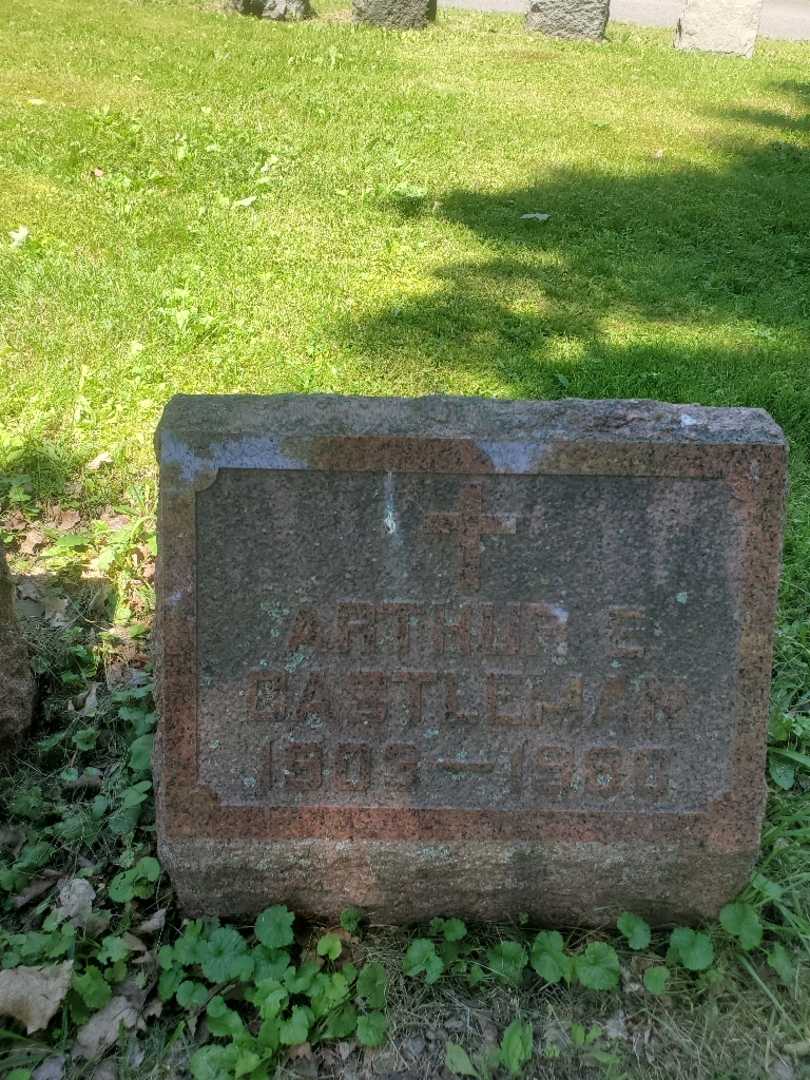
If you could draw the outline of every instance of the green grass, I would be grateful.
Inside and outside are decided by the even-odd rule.
[[[137,624],[148,625],[152,606],[149,539],[154,502],[152,434],[163,404],[175,392],[457,393],[509,397],[638,397],[767,407],[791,441],[792,477],[773,697],[773,746],[808,754],[810,738],[810,46],[762,41],[754,61],[675,53],[666,34],[612,25],[606,46],[565,43],[527,36],[517,18],[441,12],[436,26],[418,35],[352,28],[330,0],[310,24],[289,26],[223,16],[204,0],[21,0],[0,7],[0,470],[0,495],[52,541],[60,532],[53,505],[79,507],[85,543],[14,560],[69,599],[67,631],[46,595],[33,635],[45,698],[40,730],[3,780],[2,811],[29,842],[45,835],[66,873],[90,858],[103,881],[152,850],[151,816],[117,832],[89,810],[98,789],[114,814],[141,773],[126,762],[144,719],[121,716],[101,685],[97,716],[76,716],[96,664],[142,667],[146,661]],[[666,999],[484,984],[474,992],[453,978],[427,987],[401,976],[402,933],[375,930],[358,949],[391,970],[389,1072],[411,1066],[423,1076],[438,1075],[449,1037],[476,1055],[519,1013],[561,1051],[532,1065],[537,1077],[620,1076],[790,1080],[803,1074],[793,1047],[810,1036],[807,952],[810,947],[810,771],[798,766],[794,787],[771,793],[760,871],[783,890],[777,900],[749,891],[772,940],[784,941],[801,965],[792,991],[777,986],[759,956],[746,965],[716,927],[717,974],[708,980],[678,977]],[[141,1041],[147,1056],[136,1068],[120,1057],[122,1077],[176,1075],[194,1032],[171,1036],[179,1016],[168,1012]],[[622,1009],[626,1034],[597,1044],[619,1064],[597,1066],[567,1041],[572,1021],[615,1030]],[[46,897],[40,907],[0,908],[0,929],[29,930],[54,902]],[[71,768],[99,768],[101,788],[77,789]],[[124,507],[128,525],[98,523],[101,509]],[[325,1055],[321,1075],[341,1076],[350,1065]],[[142,908],[172,902],[165,881]],[[373,1062],[352,1050],[351,1065],[362,1076]],[[117,933],[137,914],[126,909],[112,918]],[[83,942],[78,959],[92,963],[98,943]],[[8,234],[22,225],[30,234],[16,249]],[[536,210],[553,215],[544,224],[520,219]],[[88,726],[99,731],[97,747],[83,748]],[[491,927],[475,930],[485,944],[503,932]],[[165,941],[180,920],[171,906]]]
[[[272,392],[289,390],[413,394],[444,392],[506,396],[634,396],[768,407],[787,429],[801,458],[810,444],[807,360],[810,332],[810,85],[807,46],[763,42],[753,62],[675,53],[665,33],[613,27],[606,47],[561,43],[524,34],[518,18],[445,13],[426,33],[387,35],[350,26],[329,14],[303,26],[273,26],[218,14],[198,0],[21,1],[0,10],[0,303],[2,310],[0,418],[24,465],[58,486],[103,449],[114,455],[115,471],[83,478],[82,498],[95,503],[152,474],[151,433],[164,402],[173,392]],[[12,252],[6,233],[24,224],[31,230],[27,244]],[[520,220],[522,212],[551,212],[544,225]]]

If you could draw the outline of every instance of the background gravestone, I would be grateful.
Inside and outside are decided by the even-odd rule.
[[[0,745],[8,745],[16,741],[31,724],[33,701],[33,681],[27,647],[16,618],[14,600],[15,589],[7,568],[3,548],[0,544]]]
[[[674,47],[685,50],[696,50],[735,54],[750,58],[754,52],[759,26],[763,0],[686,0],[684,11],[676,25]]]
[[[392,30],[423,29],[436,18],[437,0],[352,0],[353,21]]]
[[[407,921],[450,912],[479,919],[507,919],[524,910],[542,921],[603,924],[625,908],[665,923],[710,916],[745,883],[756,854],[763,806],[765,733],[785,475],[785,439],[771,419],[759,410],[715,409],[644,402],[512,402],[443,398],[409,400],[282,396],[175,398],[160,424],[159,698],[161,721],[155,762],[160,854],[189,913],[248,913],[281,901],[302,912],[329,916],[354,903],[384,921]]]
[[[526,29],[561,38],[586,38],[599,40],[603,38],[609,15],[609,0],[530,0],[526,20]]]
[[[231,6],[240,13],[275,21],[300,21],[312,17],[312,11],[308,0],[231,0]]]

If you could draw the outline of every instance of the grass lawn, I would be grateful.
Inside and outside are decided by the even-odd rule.
[[[624,988],[600,994],[491,977],[475,987],[450,976],[432,985],[402,976],[403,933],[372,930],[351,948],[389,970],[390,1042],[382,1050],[331,1049],[294,1063],[303,1074],[441,1076],[448,1038],[477,1055],[517,1016],[533,1021],[539,1049],[525,1076],[799,1078],[810,1047],[810,804],[810,628],[810,45],[762,41],[754,61],[675,53],[666,33],[612,25],[607,45],[564,43],[527,35],[516,17],[446,12],[424,33],[388,34],[351,25],[332,0],[319,4],[320,17],[304,25],[276,25],[220,14],[209,0],[19,0],[0,6],[0,527],[18,571],[34,575],[26,601],[44,695],[41,726],[3,781],[0,842],[0,946],[17,964],[76,957],[78,972],[92,965],[108,988],[129,969],[98,941],[131,930],[155,908],[169,907],[163,941],[172,942],[180,922],[165,881],[109,905],[109,925],[61,943],[52,890],[13,904],[49,864],[98,882],[129,871],[152,850],[147,773],[139,748],[151,732],[145,646],[152,609],[154,478],[152,435],[163,404],[175,392],[455,393],[507,397],[630,397],[766,407],[791,438],[792,486],[774,689],[772,793],[759,881],[745,896],[766,927],[766,947],[783,944],[792,965],[781,983],[759,949],[745,954],[722,929],[709,928],[717,959],[707,973],[676,972],[666,996],[641,993],[631,952],[620,950]],[[201,1029],[169,1004],[118,1057],[122,1076],[177,1076]],[[53,1045],[67,1044],[106,994],[90,974],[46,1033],[24,1038],[19,1026],[0,1032],[1,1066],[28,1068]],[[481,952],[524,932],[490,927],[472,933]]]

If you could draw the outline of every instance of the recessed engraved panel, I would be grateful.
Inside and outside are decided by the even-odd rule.
[[[732,586],[721,567],[732,565],[739,541],[727,485],[719,480],[550,475],[492,476],[221,469],[214,484],[196,496],[199,779],[227,806],[331,806],[506,810],[677,811],[703,808],[727,788],[733,729],[736,636]],[[700,761],[687,753],[691,734],[698,723],[702,732]],[[678,521],[665,511],[674,505],[683,511]]]

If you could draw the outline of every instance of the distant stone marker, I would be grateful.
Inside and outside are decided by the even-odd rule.
[[[159,671],[161,725],[155,761],[160,853],[188,913],[248,913],[281,901],[302,912],[330,916],[353,903],[390,922],[451,913],[474,918],[509,918],[523,911],[543,920],[602,924],[626,907],[659,922],[712,915],[744,884],[757,851],[764,798],[764,747],[785,478],[785,439],[765,412],[639,402],[511,402],[448,398],[410,400],[290,397],[177,397],[168,405],[156,437],[160,461]]]
[[[763,0],[686,0],[684,11],[677,24],[675,34],[675,47],[681,49],[735,54],[750,58],[754,52],[760,22]]]
[[[436,0],[352,0],[353,21],[392,30],[423,29],[436,18],[437,4]]]
[[[14,598],[14,584],[9,574],[2,545],[0,545],[0,748],[5,749],[14,744],[31,724],[34,689],[28,650],[16,618]]]
[[[241,14],[250,15],[273,21],[300,21],[310,18],[313,14],[308,0],[230,0],[231,7]]]
[[[609,0],[529,0],[525,29],[563,38],[585,38],[599,40],[603,38],[609,15]]]

